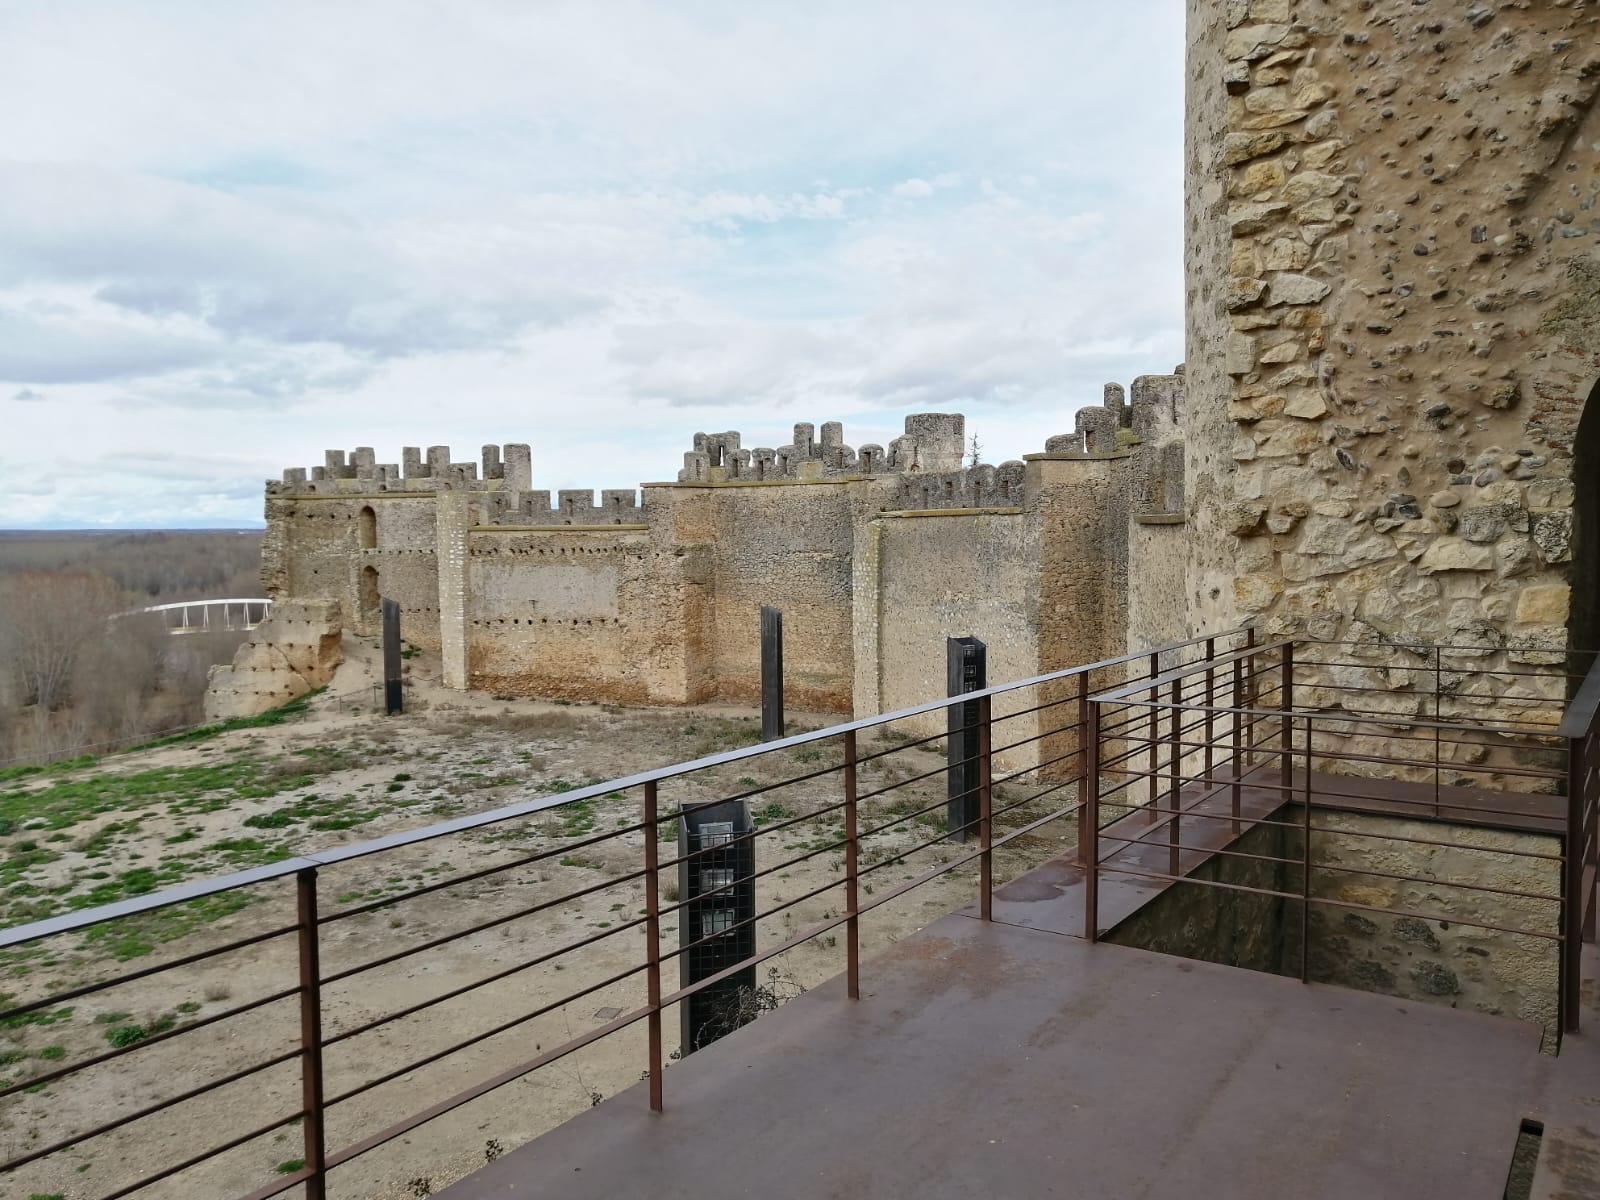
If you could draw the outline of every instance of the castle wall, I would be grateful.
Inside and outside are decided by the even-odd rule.
[[[1038,522],[1020,508],[1009,509],[885,512],[871,518],[876,550],[875,626],[862,649],[872,663],[877,711],[909,707],[947,695],[947,638],[974,635],[986,644],[988,680],[994,684],[1038,674],[1036,564],[1038,541]],[[995,745],[1022,741],[1036,733],[1037,719],[1029,715],[995,726]],[[1033,708],[1039,701],[1032,688],[995,698],[994,716]],[[946,728],[946,713],[940,712],[902,724],[902,733],[934,733]],[[1014,754],[997,758],[1000,770],[1020,765],[1022,756]]]
[[[1181,514],[1134,514],[1128,537],[1127,652],[1134,652],[1184,640],[1189,636],[1190,613],[1183,587],[1189,554],[1189,532]]]
[[[1376,0],[1357,11],[1286,0],[1252,0],[1247,4],[1191,3],[1189,418],[1192,593],[1199,625],[1222,625],[1230,608],[1259,619],[1270,634],[1469,644],[1488,651],[1484,665],[1557,665],[1568,645],[1576,425],[1600,371],[1600,22],[1592,6],[1555,3],[1422,10],[1407,0]],[[1224,245],[1225,295],[1204,293]]]
[[[572,533],[477,527],[470,533],[467,584],[471,599],[467,620],[468,676],[472,688],[498,693],[567,697],[602,694],[616,700],[642,702],[658,698],[647,656],[639,652],[639,630],[648,627],[656,600],[646,531],[574,525]]]
[[[830,480],[763,485],[713,485],[707,488],[715,526],[707,547],[713,562],[714,629],[711,647],[711,666],[716,696],[729,701],[758,704],[760,696],[759,608],[767,604],[784,610],[785,703],[798,710],[850,712],[853,669],[852,622],[852,560],[856,526],[854,493],[865,485]]]
[[[328,451],[323,467],[290,470],[268,487],[265,573],[270,595],[337,602],[346,628],[368,637],[379,632],[379,597],[400,601],[405,640],[440,653],[445,685],[501,693],[649,703],[759,702],[759,610],[769,604],[785,613],[785,702],[797,710],[874,713],[943,696],[945,638],[976,635],[989,646],[989,678],[997,683],[1120,653],[1128,640],[1129,513],[1166,512],[1182,502],[1182,376],[1136,379],[1130,405],[1121,385],[1108,385],[1102,402],[1075,412],[1071,432],[1052,437],[1034,460],[963,466],[964,420],[957,414],[916,414],[888,448],[844,445],[840,425],[795,426],[795,443],[774,451],[741,449],[739,433],[698,434],[677,483],[645,484],[641,491],[533,491],[522,448],[485,446],[481,465],[451,462],[449,447],[405,450],[401,467],[376,464],[372,450]],[[1152,573],[1151,593],[1182,580],[1162,562]],[[997,704],[997,713],[1046,699],[1028,692]]]
[[[380,594],[401,603],[403,636],[413,644],[437,651],[439,647],[439,597],[434,492],[396,495],[303,495],[268,498],[263,580],[268,597],[336,600],[350,629],[369,636],[378,632],[378,613],[367,610],[362,601],[361,572],[369,566],[378,571]],[[374,513],[375,547],[361,548],[359,530],[363,508]]]

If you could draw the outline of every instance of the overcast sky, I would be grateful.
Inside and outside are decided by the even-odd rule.
[[[389,462],[407,445],[451,444],[461,462],[487,442],[531,442],[536,487],[613,487],[673,478],[695,431],[743,430],[746,446],[785,444],[795,421],[844,420],[847,443],[888,442],[910,411],[964,410],[989,462],[1036,451],[1109,381],[1169,370],[1181,358],[1181,3],[1177,0],[826,2],[647,0],[260,3],[0,0],[0,522],[0,527],[257,525],[264,478],[321,461],[323,448],[371,445]]]

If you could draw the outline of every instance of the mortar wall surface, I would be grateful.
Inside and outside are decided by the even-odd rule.
[[[865,484],[826,482],[709,489],[713,526],[705,546],[713,561],[714,628],[711,647],[715,695],[724,700],[758,704],[760,696],[759,609],[766,604],[784,611],[784,663],[786,703],[800,710],[849,713],[853,675],[852,608],[852,560],[856,527],[856,494]]]
[[[1520,665],[1557,665],[1570,642],[1567,588],[1574,552],[1574,434],[1600,371],[1600,20],[1594,4],[1539,0],[1530,4],[1426,7],[1402,0],[1336,5],[1284,0],[1191,3],[1188,181],[1192,600],[1202,624],[1225,624],[1229,608],[1260,620],[1268,634],[1481,645]]]
[[[876,646],[878,703],[882,709],[897,709],[931,701],[947,695],[947,638],[973,636],[985,643],[987,678],[993,684],[1039,673],[1037,594],[1035,588],[1038,532],[1034,515],[954,512],[947,515],[881,516],[874,519],[877,539],[879,630]],[[1001,719],[1039,704],[1035,689],[1023,689],[994,698],[994,745],[1023,742],[1037,731],[1038,719],[1033,715]],[[931,734],[946,729],[946,714],[941,711],[896,726],[904,733]],[[1023,752],[995,756],[998,770],[1015,770],[1038,758],[1033,744]]]

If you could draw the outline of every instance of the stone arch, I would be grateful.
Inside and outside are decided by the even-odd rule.
[[[1594,482],[1600,475],[1600,380],[1596,380],[1588,392],[1574,441],[1572,478],[1574,483],[1571,583],[1571,606],[1568,624],[1568,647],[1574,658],[1572,670],[1586,672],[1600,646],[1600,563],[1600,489]]]
[[[359,602],[362,623],[375,622],[379,617],[381,606],[381,596],[379,586],[379,573],[375,567],[369,565],[363,567],[360,574]]]
[[[358,516],[358,546],[362,549],[377,549],[377,533],[376,512],[370,504],[362,508]]]

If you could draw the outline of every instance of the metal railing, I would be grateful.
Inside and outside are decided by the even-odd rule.
[[[243,598],[231,597],[180,601],[148,606],[116,614],[113,619],[151,614],[161,614],[166,631],[171,634],[185,634],[211,631],[214,627],[223,631],[247,631],[255,628],[266,620],[274,602],[269,598]],[[217,623],[213,625],[213,611],[220,613]]]
[[[1061,851],[1027,841],[1052,823],[1074,820],[1087,802],[1095,743],[1082,738],[1095,692],[1172,670],[1195,658],[1244,664],[1255,634],[1239,631],[1061,671],[589,786],[45,920],[0,932],[0,949],[38,946],[54,958],[69,959],[88,936],[135,922],[265,892],[241,935],[212,934],[207,945],[57,990],[24,977],[24,996],[0,1012],[0,1030],[54,1019],[68,1004],[99,1003],[127,988],[171,1002],[194,992],[199,975],[278,955],[265,989],[212,1012],[190,999],[187,1016],[139,1031],[139,1041],[58,1064],[0,1087],[0,1104],[47,1087],[109,1094],[106,1081],[134,1055],[173,1053],[166,1087],[124,1101],[112,1116],[86,1105],[65,1105],[89,1117],[7,1149],[0,1177],[16,1180],[95,1147],[101,1162],[119,1162],[152,1121],[184,1112],[204,1118],[154,1171],[123,1170],[98,1200],[113,1200],[170,1181],[192,1193],[265,1199],[299,1188],[312,1200],[327,1196],[329,1175],[431,1121],[641,1023],[646,1033],[639,1065],[655,1109],[665,1104],[663,1012],[725,979],[809,943],[829,945],[842,931],[847,994],[860,997],[862,919],[879,907],[961,869],[977,867],[977,913],[990,919],[996,869],[1020,872]],[[821,884],[806,879],[751,918],[769,935],[756,953],[708,977],[671,987],[673,960],[728,930],[664,949],[665,924],[697,901],[672,891],[672,870],[706,850],[663,858],[660,847],[683,809],[706,803],[805,796],[798,813],[770,803],[756,831],[756,883],[777,888],[789,869],[826,867]],[[946,708],[971,702],[978,722],[976,826],[955,831],[941,827],[951,764],[923,752],[944,743]],[[534,893],[500,908],[473,897],[460,928],[386,935],[376,955],[353,955],[353,921],[381,913],[398,922],[431,916],[469,884],[485,888],[532,887]],[[482,939],[534,918],[547,930],[567,906],[619,889],[643,903],[619,902],[598,930],[523,954],[483,948]],[[508,981],[516,985],[479,1024],[420,1055],[398,1055],[391,1044],[443,1028],[449,1003]],[[220,1042],[234,1031],[284,1019],[295,1020],[248,1062],[236,1047],[221,1065],[196,1070],[182,1047],[201,1030]],[[529,818],[567,824],[540,844],[447,872],[440,861],[466,838],[526,837]],[[593,1029],[545,1040],[554,1020],[578,1000],[622,991],[626,1001]],[[254,1118],[248,1129],[217,1129],[206,1104],[236,1085],[252,1088]],[[594,882],[541,896],[542,874],[561,865],[616,866]],[[404,886],[355,894],[352,871],[389,862]],[[449,985],[411,995],[383,970],[425,971],[433,963]],[[470,1080],[430,1089],[415,1082],[417,1072],[445,1062]],[[270,1168],[265,1155],[298,1125],[297,1157]],[[782,778],[726,784],[727,773],[781,768]],[[600,950],[621,947],[627,952],[603,970],[591,966]],[[791,932],[787,923],[826,899],[829,908]],[[583,962],[557,994],[529,996]],[[600,804],[619,825],[592,832]],[[1080,827],[1079,853],[1092,844]]]
[[[1098,834],[1083,856],[1088,865],[1083,935],[1092,940],[1105,933],[1099,901],[1104,882],[1125,877],[1160,884],[1185,883],[1287,901],[1299,912],[1299,976],[1309,979],[1314,910],[1431,922],[1535,939],[1550,944],[1557,960],[1557,1028],[1578,1029],[1581,942],[1594,939],[1600,781],[1600,663],[1581,676],[1552,663],[1489,669],[1485,647],[1282,641],[1208,658],[1105,690],[1088,701],[1088,810],[1080,826]],[[1291,853],[1248,851],[1236,844],[1242,832],[1281,830]],[[1422,833],[1344,819],[1350,813],[1423,823]],[[1236,877],[1251,868],[1277,872],[1271,887]],[[1539,835],[1539,839],[1484,839],[1482,829]],[[1340,843],[1361,847],[1336,862],[1325,851]],[[1223,868],[1196,877],[1203,861]],[[1386,904],[1357,896],[1398,895]],[[1533,881],[1508,885],[1506,875]]]

